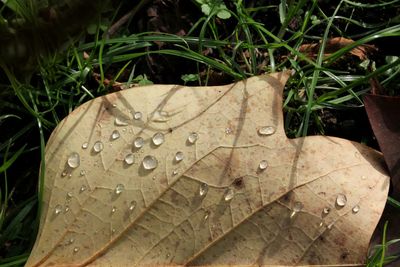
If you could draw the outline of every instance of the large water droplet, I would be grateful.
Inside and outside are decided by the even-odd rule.
[[[202,197],[206,195],[208,191],[208,184],[204,183],[202,183],[201,185],[200,183],[199,191],[199,195]]]
[[[176,151],[175,157],[175,161],[178,162],[182,161],[184,159],[184,155],[183,152],[179,151],[177,153]]]
[[[189,134],[188,139],[187,139],[190,144],[194,144],[198,139],[198,134],[194,132],[193,132]]]
[[[144,157],[143,161],[143,165],[144,169],[149,170],[155,169],[158,165],[158,161],[157,160],[154,156],[148,155]]]
[[[101,152],[104,148],[104,146],[102,142],[100,141],[96,141],[93,146],[93,150],[97,153]]]
[[[124,161],[127,165],[132,165],[134,162],[134,155],[131,153],[130,153],[125,156]]]
[[[84,142],[82,145],[82,149],[87,149],[89,145],[88,142]]]
[[[125,120],[121,118],[117,117],[116,116],[114,123],[115,121],[115,125],[118,126],[127,126],[128,124],[129,123]]]
[[[79,167],[80,163],[80,157],[78,153],[76,152],[74,152],[70,154],[67,161],[69,167],[74,168],[75,168]]]
[[[261,135],[266,136],[274,134],[276,130],[275,127],[271,126],[264,126],[260,128],[259,128],[258,132],[260,136]]]
[[[268,165],[268,162],[265,160],[261,160],[259,164],[259,168],[260,170],[264,170],[267,169]]]
[[[73,253],[77,253],[79,250],[79,248],[78,247],[74,247],[73,251],[75,252]]]
[[[229,201],[233,199],[234,195],[234,191],[230,188],[226,190],[224,195],[224,199],[225,201]]]
[[[118,139],[120,136],[120,134],[118,130],[114,130],[111,135],[111,139],[114,140]]]
[[[353,207],[352,210],[353,213],[358,213],[360,209],[360,207],[361,206],[357,205]]]
[[[132,211],[136,208],[137,202],[135,201],[131,201],[130,203],[129,210]]]
[[[344,207],[346,205],[347,201],[347,199],[345,195],[343,194],[338,194],[336,200],[336,202],[337,206],[342,207]]]
[[[134,141],[134,146],[135,148],[139,148],[143,147],[144,143],[144,139],[141,137],[137,137]]]
[[[162,145],[160,144],[164,143],[165,138],[163,133],[159,132],[158,132],[153,135],[152,140],[153,144],[157,146]]]
[[[142,118],[142,113],[140,112],[135,112],[133,116],[135,120],[138,120]]]
[[[60,204],[57,204],[54,209],[55,216],[56,215],[57,215],[61,213],[63,208],[62,207]]]
[[[114,193],[118,195],[121,194],[124,190],[125,188],[123,184],[117,184],[114,191],[116,192]]]

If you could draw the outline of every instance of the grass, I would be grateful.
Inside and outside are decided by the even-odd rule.
[[[48,50],[32,51],[33,57],[1,58],[0,88],[0,124],[1,128],[0,159],[1,188],[0,195],[0,266],[19,266],[24,264],[35,239],[40,217],[43,176],[39,174],[39,168],[45,168],[43,160],[46,140],[56,125],[77,106],[91,99],[119,89],[118,82],[146,84],[152,81],[160,83],[172,82],[190,85],[201,85],[227,83],[268,72],[290,69],[295,71],[284,91],[285,130],[288,136],[293,137],[330,133],[324,116],[328,113],[338,117],[362,110],[362,95],[369,92],[371,78],[377,79],[387,90],[389,95],[400,95],[400,59],[393,55],[384,56],[377,54],[364,61],[348,54],[354,47],[384,40],[389,43],[396,41],[400,35],[400,18],[395,11],[400,9],[399,1],[362,3],[346,0],[339,1],[334,5],[321,1],[290,0],[272,1],[267,6],[261,1],[225,1],[231,17],[226,20],[218,18],[219,9],[211,9],[209,15],[203,14],[194,1],[185,3],[192,11],[192,25],[184,25],[186,35],[156,32],[151,29],[138,30],[137,20],[140,9],[150,2],[142,0],[136,8],[128,1],[122,1],[117,8],[108,8],[106,3],[100,16],[85,24],[90,31],[75,33],[66,45],[65,40],[57,42],[57,49],[50,45]],[[6,32],[14,26],[18,35],[19,26],[38,20],[35,12],[40,8],[30,1],[15,0],[0,4],[0,30]],[[382,266],[394,258],[386,253],[386,248],[399,240],[386,241],[384,234],[382,245],[375,249],[368,262],[368,266]],[[328,55],[323,52],[329,39],[338,36],[356,40]],[[162,67],[175,59],[182,66],[173,72],[163,71],[161,76],[149,66],[152,61]],[[128,20],[118,28],[115,34],[109,36],[108,29],[124,15],[123,10],[132,9],[135,17]],[[299,51],[302,45],[320,42],[315,59]],[[371,133],[355,136],[356,141],[374,145]],[[3,50],[20,42],[17,37],[13,42],[3,42]],[[33,35],[25,43],[39,43],[44,40]],[[371,16],[371,11],[379,7],[383,16]],[[389,202],[399,208],[395,199],[389,198]]]

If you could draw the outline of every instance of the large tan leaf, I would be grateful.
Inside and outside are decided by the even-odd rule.
[[[388,178],[382,166],[382,157],[378,152],[359,144],[337,138],[317,136],[287,140],[283,129],[282,100],[283,85],[289,76],[284,72],[269,75],[256,77],[231,85],[215,87],[190,87],[159,85],[135,88],[94,99],[76,109],[55,130],[48,143],[46,153],[44,208],[39,236],[26,266],[79,266],[92,265],[97,266],[172,265],[251,264],[279,265],[324,264],[362,264],[365,260],[369,240],[383,209],[388,189]],[[151,138],[157,133],[164,133],[165,141],[160,145],[155,145]],[[145,139],[144,147],[136,149],[133,142],[138,136]],[[153,162],[145,156],[153,156],[158,162],[157,168],[146,170]],[[99,147],[94,144],[100,140],[105,148],[97,153]],[[184,153],[181,161],[175,159],[177,151]],[[142,119],[135,119],[135,112],[142,112]],[[88,149],[81,148],[88,141]]]

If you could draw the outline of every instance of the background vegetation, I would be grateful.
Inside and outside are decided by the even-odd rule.
[[[18,266],[24,264],[36,237],[39,220],[43,176],[39,174],[40,162],[44,155],[45,143],[55,126],[77,106],[95,97],[134,86],[155,83],[170,83],[192,85],[212,85],[225,84],[248,77],[265,73],[290,69],[294,72],[284,91],[285,130],[289,137],[323,134],[347,138],[378,148],[368,123],[361,97],[377,86],[388,95],[400,95],[400,63],[398,48],[400,41],[400,0],[379,1],[275,0],[270,1],[244,0],[152,0],[123,1],[35,0],[1,0],[0,5],[0,132],[0,266]],[[395,258],[386,254],[388,246],[399,242],[384,240],[382,244],[370,253],[369,266],[379,266]],[[390,197],[395,213],[399,213],[400,204]]]

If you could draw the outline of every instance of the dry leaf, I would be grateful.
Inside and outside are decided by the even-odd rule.
[[[400,125],[399,121],[400,111],[400,97],[387,96],[367,94],[363,98],[368,117],[374,133],[377,139],[379,146],[383,153],[384,158],[389,170],[393,185],[394,192],[396,196],[400,196]]]
[[[108,266],[250,264],[262,265],[343,264],[364,264],[370,238],[382,212],[386,199],[389,181],[384,169],[381,154],[360,144],[338,138],[315,136],[291,140],[286,138],[283,127],[282,104],[282,89],[288,77],[287,72],[256,77],[230,85],[214,87],[189,87],[166,85],[146,86],[114,93],[88,102],[75,110],[54,131],[47,145],[46,156],[44,206],[39,236],[26,266]]]
[[[325,56],[329,56],[330,54],[335,52],[353,43],[353,40],[341,37],[335,37],[327,40],[324,53]],[[368,58],[368,55],[376,51],[376,47],[372,45],[363,44],[356,47],[352,49],[349,53],[353,55],[358,57],[360,60],[364,60]],[[304,44],[299,47],[299,51],[306,54],[311,58],[315,58],[317,56],[320,45],[318,42],[318,44],[314,43],[315,44]]]

